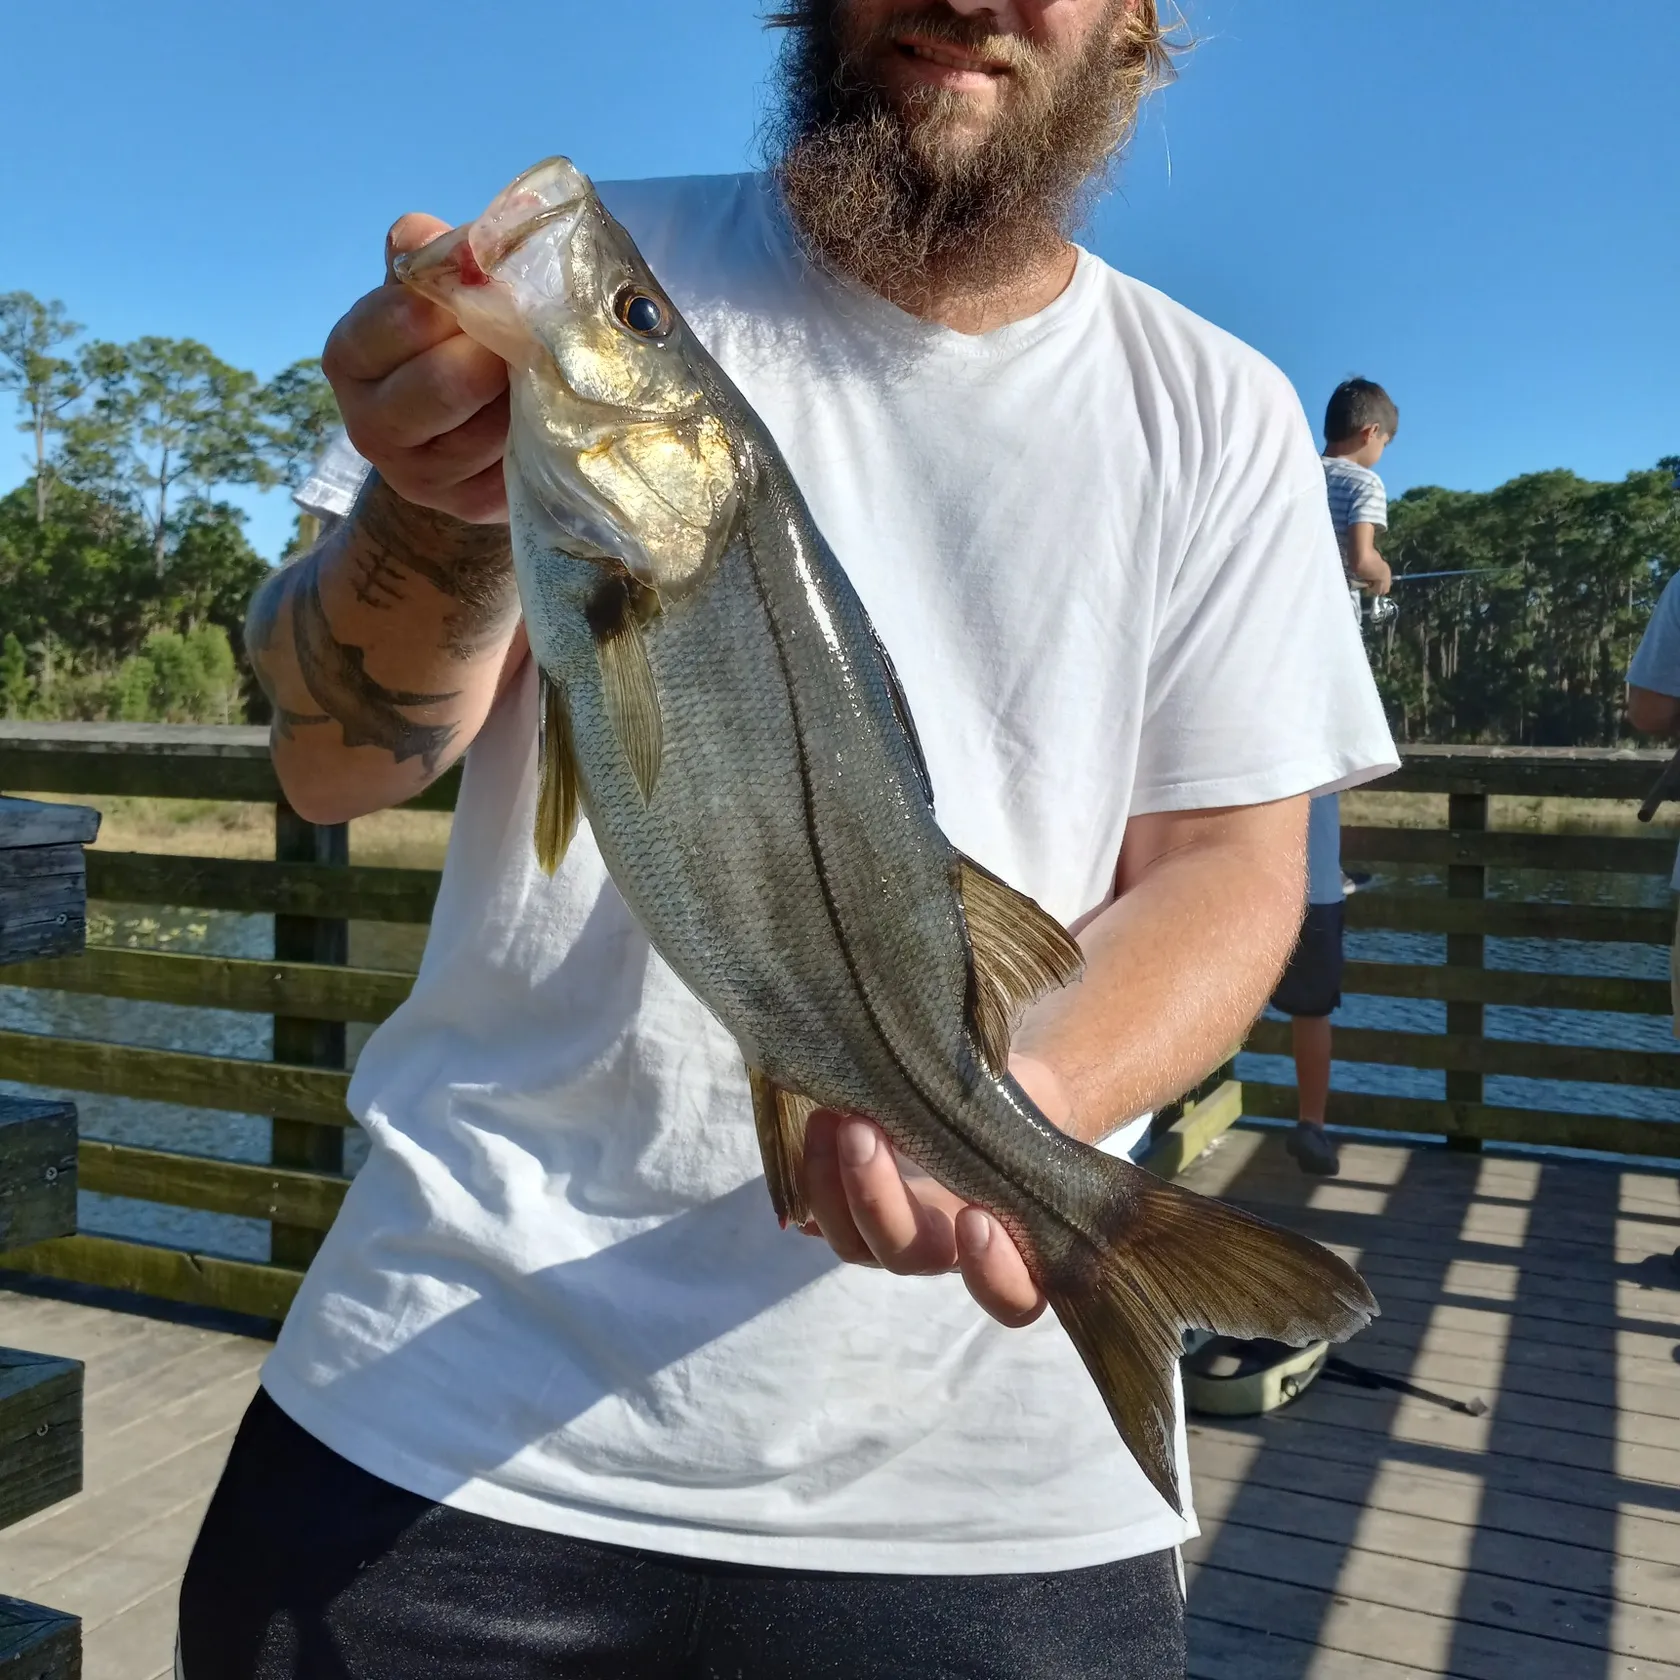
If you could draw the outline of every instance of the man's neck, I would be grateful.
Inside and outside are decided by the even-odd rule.
[[[937,284],[886,295],[889,302],[924,321],[972,336],[987,333],[1036,315],[1062,295],[1072,281],[1077,265],[1077,249],[1070,243],[1062,242],[1007,280],[991,286],[942,287]]]

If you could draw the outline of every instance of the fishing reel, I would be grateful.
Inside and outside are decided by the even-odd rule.
[[[1364,628],[1368,630],[1391,629],[1396,625],[1400,612],[1399,603],[1390,595],[1366,595],[1361,602],[1361,614]]]

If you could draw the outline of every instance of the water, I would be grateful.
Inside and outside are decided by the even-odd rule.
[[[267,1059],[271,1053],[271,1023],[263,1016],[0,986],[0,1027],[218,1055]],[[267,1118],[65,1091],[78,1105],[84,1137],[261,1163],[269,1154]],[[272,917],[105,904],[93,906],[89,925],[96,941],[145,948],[264,959],[272,957]],[[257,1261],[268,1259],[268,1226],[264,1222],[82,1192],[81,1229]],[[1484,1031],[1499,1039],[1677,1053],[1669,1017],[1489,1006]],[[1680,1121],[1680,1091],[1490,1075],[1485,1100],[1496,1105]],[[1665,979],[1668,973],[1667,948],[1647,945],[1489,938],[1486,966],[1539,972]],[[1489,871],[1489,896],[1515,900],[1587,903],[1627,907],[1667,907],[1673,900],[1666,882],[1648,877]],[[1445,1004],[1424,1000],[1359,996],[1349,998],[1333,1018],[1338,1025],[1429,1033],[1445,1032]],[[1441,1099],[1446,1076],[1439,1071],[1336,1062],[1332,1080],[1338,1090]],[[1445,962],[1445,936],[1355,931],[1346,940],[1350,960],[1434,964]],[[352,960],[374,966],[413,968],[424,930],[357,925],[352,928]],[[1443,878],[1423,868],[1378,874],[1366,891],[1439,894]],[[1294,1070],[1288,1057],[1243,1054],[1236,1063],[1239,1078],[1289,1084]],[[353,1172],[366,1157],[366,1139],[354,1128],[346,1136],[346,1168]],[[350,1027],[351,1063],[370,1029]],[[0,1082],[0,1091],[22,1095],[31,1089]]]
[[[1680,1054],[1669,1016],[1489,1005],[1484,1012],[1484,1035],[1503,1040]],[[1668,948],[1643,944],[1489,937],[1484,957],[1487,968],[1666,981],[1669,973]],[[1485,1102],[1499,1106],[1680,1121],[1680,1091],[1490,1074],[1484,1081]],[[1560,902],[1628,908],[1670,908],[1674,895],[1659,877],[1489,870],[1487,896],[1509,901]],[[1446,1004],[1428,1000],[1350,996],[1332,1018],[1334,1025],[1434,1033],[1446,1031]],[[1333,1088],[1380,1095],[1445,1099],[1444,1071],[1334,1062]],[[1446,960],[1446,936],[1350,930],[1345,950],[1349,961],[1438,964]],[[1444,880],[1438,873],[1420,868],[1391,870],[1375,875],[1366,891],[1411,894],[1442,891]],[[1293,1084],[1293,1065],[1289,1057],[1243,1054],[1236,1063],[1239,1078]]]
[[[0,985],[0,1028],[223,1056],[269,1060],[272,1054],[271,1022],[267,1016]],[[83,1137],[256,1163],[269,1159],[270,1124],[268,1118],[64,1090],[54,1093],[76,1102]],[[90,905],[90,935],[99,943],[192,954],[268,959],[274,954],[272,916],[174,911],[151,906]],[[269,1259],[268,1223],[84,1191],[79,1196],[79,1226],[86,1232],[159,1242],[245,1260]],[[371,929],[352,925],[352,960],[377,966],[414,967],[421,929]],[[353,1127],[346,1133],[346,1170],[355,1171],[366,1158],[366,1136]],[[371,1029],[352,1024],[348,1034],[351,1065]],[[39,1096],[41,1089],[0,1080],[0,1094]]]

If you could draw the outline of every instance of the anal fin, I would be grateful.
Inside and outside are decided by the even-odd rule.
[[[1069,933],[1033,901],[967,857],[957,855],[957,887],[968,932],[971,957],[970,1017],[991,1072],[1001,1077],[1007,1070],[1010,1040],[1022,1012],[1053,987],[1068,984],[1082,973],[1084,956]]]
[[[563,688],[545,673],[539,673],[538,738],[539,783],[534,826],[534,840],[539,863],[545,872],[552,875],[565,854],[576,827],[579,809],[579,782],[569,709]]]
[[[755,1122],[772,1202],[782,1226],[804,1224],[811,1216],[804,1200],[802,1181],[806,1120],[818,1105],[811,1099],[780,1086],[761,1070],[749,1065],[747,1069]]]

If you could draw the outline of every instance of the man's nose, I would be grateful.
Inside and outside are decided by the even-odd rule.
[[[1000,31],[1013,31],[1020,27],[1021,20],[1015,0],[944,0],[951,11],[963,16],[989,15]]]

